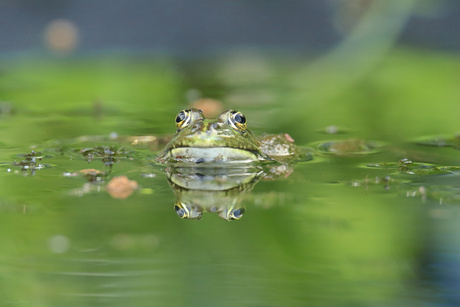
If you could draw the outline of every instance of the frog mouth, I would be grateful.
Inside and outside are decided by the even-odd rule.
[[[177,161],[191,162],[198,163],[207,163],[212,162],[216,163],[227,162],[232,162],[245,163],[250,162],[257,161],[261,159],[261,155],[256,152],[241,148],[225,147],[177,147],[170,150],[170,154],[173,159]]]

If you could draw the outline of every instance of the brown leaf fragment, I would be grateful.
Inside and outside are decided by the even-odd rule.
[[[138,187],[138,186],[137,182],[133,180],[129,180],[128,177],[124,176],[117,176],[119,177],[115,177],[107,184],[106,189],[109,194],[114,198],[120,199],[124,199],[130,196]]]

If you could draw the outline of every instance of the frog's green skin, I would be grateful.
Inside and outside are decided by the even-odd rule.
[[[246,119],[241,113],[233,110],[229,110],[222,113],[214,120],[205,119],[201,110],[195,109],[189,109],[179,113],[176,119],[177,132],[166,146],[164,150],[157,156],[156,161],[166,164],[179,162],[188,163],[242,163],[271,161],[275,161],[279,157],[294,156],[297,149],[288,135],[267,135],[257,141],[253,135],[246,127]]]

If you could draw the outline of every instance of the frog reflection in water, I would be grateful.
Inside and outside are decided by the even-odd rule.
[[[186,167],[168,167],[166,171],[168,182],[176,197],[176,201],[174,205],[174,209],[177,215],[183,219],[194,219],[198,220],[202,218],[204,212],[215,213],[220,217],[228,221],[240,219],[246,211],[242,202],[258,181],[260,177],[260,170],[249,167],[228,168]]]
[[[297,155],[297,149],[289,135],[265,135],[257,140],[247,128],[246,117],[240,112],[233,110],[229,110],[222,113],[214,120],[205,119],[202,111],[197,109],[187,109],[178,113],[175,120],[177,129],[176,133],[163,151],[156,159],[160,163],[168,164],[180,162],[185,163],[242,163],[278,161]]]
[[[197,109],[187,109],[178,113],[175,120],[177,132],[156,159],[158,162],[169,165],[166,171],[170,185],[176,195],[175,211],[182,219],[201,219],[203,212],[214,212],[224,219],[229,220],[236,220],[241,218],[246,210],[241,205],[242,195],[250,191],[260,178],[270,179],[274,176],[285,175],[290,172],[287,162],[297,156],[297,149],[289,135],[285,134],[277,135],[266,135],[256,139],[248,129],[246,117],[240,112],[233,110],[229,110],[222,113],[214,120],[205,119],[202,111]],[[260,165],[270,165],[270,175],[266,174]],[[276,171],[277,167],[281,167],[281,171]]]

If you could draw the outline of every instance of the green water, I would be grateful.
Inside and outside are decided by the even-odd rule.
[[[261,56],[241,63],[223,59],[202,63],[164,59],[141,58],[23,59],[3,63],[0,77],[0,304],[39,306],[456,306],[460,301],[456,291],[460,285],[460,242],[458,238],[460,209],[460,170],[458,146],[459,82],[460,61],[456,56],[401,50],[391,54],[363,78],[346,87],[333,83],[319,85],[303,77],[308,63],[302,59],[286,60]],[[174,116],[197,94],[222,100],[225,107],[243,111],[254,134],[286,132],[313,155],[311,160],[297,163],[292,173],[275,180],[260,180],[238,198],[246,213],[238,221],[226,221],[213,212],[205,212],[200,220],[182,220],[174,211],[176,195],[169,185],[165,171],[152,161],[162,144],[133,144],[129,136],[144,135],[162,136],[174,132]],[[114,199],[105,189],[111,178],[123,175],[137,182],[138,189],[125,199]],[[95,168],[104,173],[91,182],[79,171]],[[109,147],[119,153],[103,153]]]

